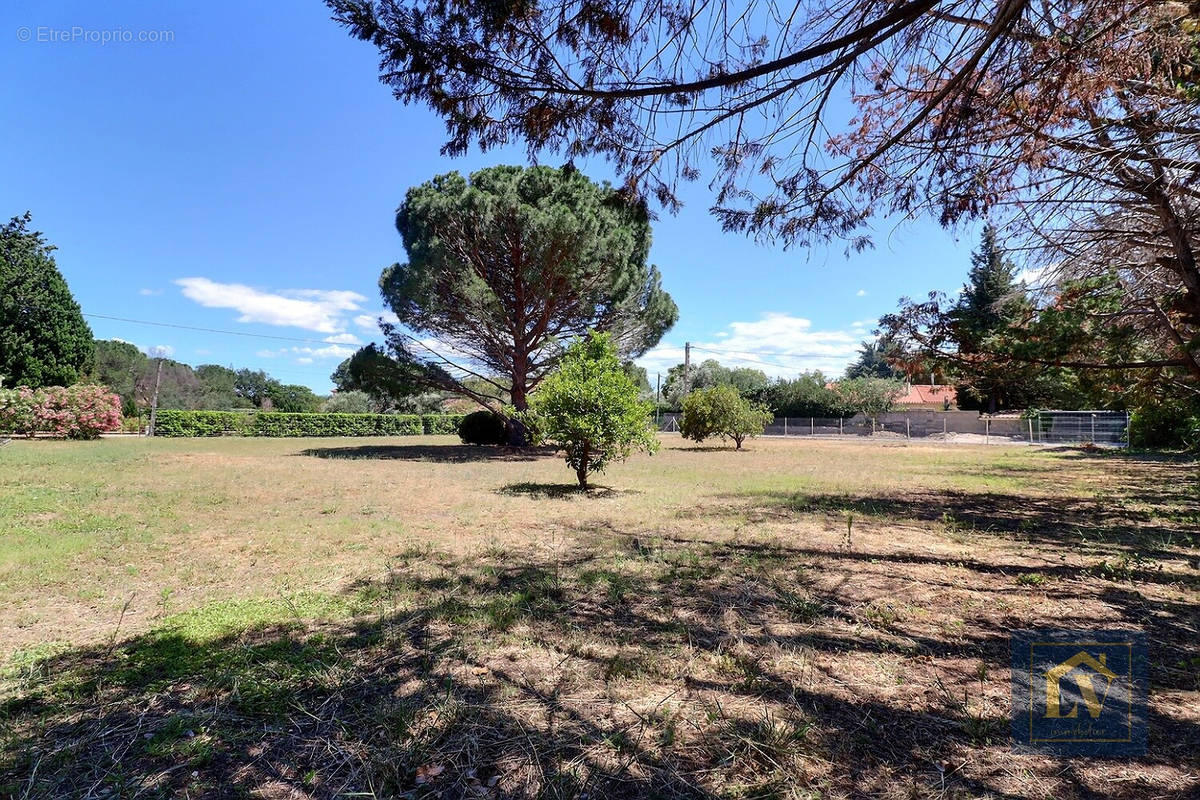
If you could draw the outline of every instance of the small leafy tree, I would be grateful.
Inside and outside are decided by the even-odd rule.
[[[745,439],[757,437],[763,433],[767,424],[771,423],[775,416],[763,405],[741,397],[739,402],[729,420],[724,434],[734,441],[736,449],[740,450]]]
[[[639,399],[639,389],[624,369],[611,335],[590,330],[586,337],[573,344],[565,353],[558,369],[544,380],[530,402],[531,418],[529,427],[542,440],[552,442],[565,451],[567,464],[575,470],[580,487],[587,488],[589,473],[603,470],[610,462],[623,460],[636,451],[654,452],[658,445],[650,421],[654,405]]]
[[[761,435],[767,424],[772,421],[773,415],[766,406],[742,397],[736,388],[730,385],[718,385],[692,392],[683,400],[683,413],[680,423],[680,430],[684,437],[699,442],[712,437],[728,438],[734,441],[736,449],[740,450],[745,439]]]

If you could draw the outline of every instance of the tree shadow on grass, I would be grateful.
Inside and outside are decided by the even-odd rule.
[[[1122,447],[1061,446],[1054,449],[1056,456],[1063,459],[1134,463],[1141,464],[1158,464],[1189,465],[1200,469],[1200,460],[1195,453],[1142,450],[1132,450]]]
[[[554,448],[540,447],[521,448],[501,446],[445,445],[362,445],[364,446],[311,448],[302,451],[297,455],[328,459],[369,460],[397,460],[445,463],[462,463],[496,461],[533,461],[552,456],[555,452]]]
[[[606,486],[592,485],[581,487],[577,484],[568,484],[525,482],[517,482],[503,485],[496,493],[505,495],[552,499],[563,499],[577,497],[600,499],[641,493],[639,489],[618,489]]]
[[[734,452],[745,452],[747,448],[744,447],[742,451],[738,451],[732,443],[727,445],[675,445],[664,447],[664,449],[675,451],[697,453]]]
[[[79,648],[39,661],[0,704],[5,730],[0,758],[0,794],[34,799],[70,796],[307,797],[694,798],[785,796],[799,787],[832,796],[943,796],[1006,799],[1047,795],[1084,800],[1102,783],[1109,797],[1189,798],[1190,787],[1104,779],[1092,763],[1067,776],[1052,758],[1012,762],[1004,742],[1007,710],[995,705],[982,717],[957,698],[978,663],[1002,677],[1008,666],[1007,632],[1000,619],[978,618],[964,632],[885,630],[866,624],[846,599],[807,578],[811,556],[778,546],[687,542],[651,551],[602,552],[584,548],[553,561],[518,552],[460,558],[437,554],[415,555],[394,565],[386,579],[360,581],[345,592],[360,611],[351,619],[273,624],[198,640],[171,626],[109,646]],[[1118,767],[1195,773],[1197,725],[1152,710],[1151,752]],[[883,691],[878,675],[852,671],[863,662],[899,663],[906,683],[924,684],[932,673],[952,686],[924,702]],[[999,767],[946,771],[938,764],[998,763]],[[1119,596],[1114,607],[1123,623],[1132,599]],[[828,553],[829,568],[854,565]],[[798,657],[810,665],[801,671],[787,665]],[[1022,789],[1008,788],[1019,771]]]
[[[1200,531],[1193,521],[1196,514],[1191,498],[1194,488],[1170,482],[1155,486],[1135,485],[1117,486],[1091,500],[997,492],[954,490],[860,494],[770,490],[723,494],[718,499],[728,503],[723,507],[682,510],[679,516],[722,515],[767,519],[813,514],[850,516],[856,519],[897,520],[938,524],[952,536],[995,535],[1058,547],[1085,542],[1145,557],[1180,558],[1178,547],[1200,547]]]

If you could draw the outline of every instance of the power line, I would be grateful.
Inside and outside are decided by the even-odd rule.
[[[144,320],[79,311],[82,316],[92,318],[158,327],[263,339],[329,346],[358,346],[358,344],[342,343],[303,337],[294,337],[210,328],[206,327]],[[271,366],[271,374],[306,378],[312,376],[310,371]],[[48,312],[46,308],[21,301],[22,308]],[[314,369],[321,369],[317,364],[313,364]]]
[[[106,315],[85,312],[81,312],[83,316],[94,318],[160,327],[204,332],[273,340],[327,345],[340,343],[317,339],[264,334],[241,331],[234,331],[187,325],[142,320]],[[32,308],[37,308],[33,306],[26,306]]]

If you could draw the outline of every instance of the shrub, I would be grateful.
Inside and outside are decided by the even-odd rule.
[[[761,434],[773,416],[766,406],[744,399],[733,386],[719,385],[710,388],[693,391],[684,399],[680,430],[684,437],[699,442],[711,437],[730,438],[735,442],[736,449],[741,449],[744,440]]]
[[[415,415],[384,414],[319,414],[268,412],[259,412],[254,415],[250,428],[250,435],[272,437],[373,436],[418,435],[423,432],[421,418]]]
[[[324,413],[371,413],[375,411],[374,404],[370,396],[364,392],[355,390],[337,391],[322,403],[320,411]]]
[[[176,437],[236,435],[272,437],[374,436],[420,435],[423,431],[422,419],[416,415],[260,412],[158,410],[156,435]]]
[[[26,387],[12,389],[0,389],[0,432],[32,436],[37,432],[37,418],[36,409],[40,407],[40,392]]]
[[[463,443],[477,445],[499,445],[508,442],[508,428],[507,421],[500,415],[488,410],[481,410],[468,414],[462,418],[458,428],[458,434]]]
[[[558,370],[543,381],[531,400],[528,426],[538,438],[553,442],[566,453],[566,461],[575,471],[580,487],[587,488],[589,472],[603,470],[610,461],[622,460],[636,450],[653,452],[658,445],[650,421],[653,405],[640,399],[640,390],[625,371],[610,335],[592,332],[566,350]]]
[[[69,387],[48,387],[37,389],[22,387],[12,390],[0,390],[0,430],[30,436],[40,432],[75,439],[96,439],[103,432],[119,430],[121,426],[120,398],[103,387],[89,384],[77,384]]]
[[[1200,450],[1200,403],[1184,401],[1168,401],[1152,404],[1148,403],[1132,411],[1130,422],[1131,445],[1139,447],[1155,447],[1191,450]]]
[[[228,411],[192,411],[165,409],[160,409],[156,412],[155,435],[170,437],[198,437],[231,435],[243,435],[249,433],[252,414],[246,412]]]
[[[421,417],[425,435],[448,435],[457,433],[465,416],[460,414],[426,414]]]
[[[92,384],[78,384],[68,387],[50,387],[44,390],[48,398],[44,409],[45,419],[43,429],[53,434],[75,439],[97,439],[102,432],[119,430],[121,425],[120,398],[105,387]]]

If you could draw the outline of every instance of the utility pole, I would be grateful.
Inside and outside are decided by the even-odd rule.
[[[150,418],[148,430],[148,436],[153,437],[155,434],[156,416],[161,378],[163,360],[160,356],[158,360],[155,385],[152,401]]]
[[[686,396],[690,391],[690,351],[691,347],[690,342],[685,342],[685,356],[683,382],[683,395]]]

